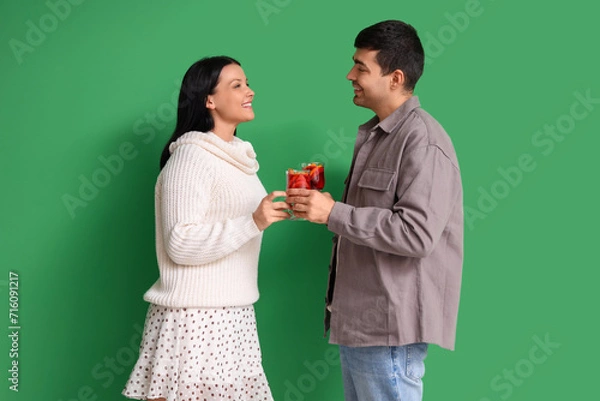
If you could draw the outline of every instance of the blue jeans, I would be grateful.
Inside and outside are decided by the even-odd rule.
[[[340,356],[344,387],[345,401],[421,401],[423,389],[422,378],[425,372],[424,359],[426,358],[428,345],[424,343],[416,343],[403,346],[392,346],[352,347],[340,346]]]

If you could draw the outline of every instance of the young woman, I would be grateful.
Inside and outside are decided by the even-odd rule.
[[[258,164],[251,144],[235,136],[238,124],[254,119],[252,104],[254,94],[239,63],[231,58],[222,56],[202,59],[191,66],[185,75],[180,93],[176,129],[164,149],[160,163],[161,170],[155,188],[156,232],[156,249],[160,278],[143,296],[149,304],[139,358],[122,393],[132,399],[177,401],[198,400],[273,400],[263,369],[253,305],[258,300],[257,275],[259,253],[263,231],[273,223],[290,217],[285,211],[290,206],[284,202],[274,202],[274,197],[285,196],[285,192],[277,191],[267,194],[257,175]]]

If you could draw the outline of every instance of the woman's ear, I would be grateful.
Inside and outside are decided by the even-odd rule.
[[[206,104],[206,108],[210,110],[214,110],[216,106],[215,106],[213,98],[209,95],[210,96],[207,96]]]

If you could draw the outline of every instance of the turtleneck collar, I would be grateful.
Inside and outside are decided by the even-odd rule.
[[[253,174],[257,172],[259,167],[254,150],[251,144],[236,137],[232,141],[228,142],[219,137],[211,131],[206,133],[195,131],[191,131],[184,134],[169,146],[169,150],[172,154],[176,148],[184,144],[193,144],[201,147],[212,154],[233,165],[247,174]]]

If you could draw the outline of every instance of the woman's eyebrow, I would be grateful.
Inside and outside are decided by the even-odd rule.
[[[235,78],[233,79],[229,82],[230,84],[236,81],[244,82],[243,81],[243,79],[239,78]],[[247,78],[245,82],[248,82]]]

